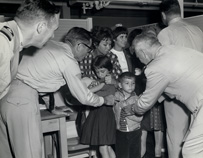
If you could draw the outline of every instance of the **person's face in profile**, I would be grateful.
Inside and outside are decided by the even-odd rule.
[[[100,69],[96,69],[95,71],[97,75],[100,79],[104,79],[108,74],[109,76],[109,73],[108,69],[104,68],[98,68]]]
[[[114,41],[114,43],[117,47],[124,48],[126,47],[127,41],[127,34],[120,34]]]
[[[132,48],[134,49],[136,55],[142,63],[146,64],[149,62],[148,55],[147,57],[144,51],[146,49],[142,49],[145,48],[145,43],[143,42],[136,43],[135,39],[132,44]]]
[[[109,53],[110,49],[111,49],[112,41],[109,39],[104,39],[102,40],[101,40],[99,44],[96,48],[99,53],[103,55],[107,55],[105,54]]]
[[[90,40],[88,44],[84,42],[79,42],[76,46],[75,53],[74,51],[74,56],[77,61],[82,61],[86,56],[86,55],[92,51],[91,44],[92,46],[92,41]]]
[[[38,34],[34,40],[34,44],[33,45],[39,48],[43,47],[47,41],[53,38],[54,36],[55,29],[56,31],[59,25],[59,14],[56,14],[52,21],[48,23],[44,23],[43,25],[43,23],[39,26],[37,31],[38,33]]]

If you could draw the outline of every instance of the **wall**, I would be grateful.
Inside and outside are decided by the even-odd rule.
[[[102,26],[106,26],[111,27],[118,23],[121,23],[127,27],[130,27],[143,25],[157,22],[161,20],[160,15],[158,9],[157,11],[153,10],[149,11],[141,10],[120,10],[112,9],[92,10],[87,10],[87,14],[83,14],[81,9],[79,8],[72,8],[71,11],[71,18],[79,18],[83,19],[84,18],[91,17],[93,20],[93,26],[99,25]]]
[[[62,13],[61,18],[66,18],[70,17],[72,19],[85,19],[89,17],[91,17],[93,22],[93,26],[97,25],[104,26],[109,26],[109,27],[113,26],[118,23],[121,23],[127,27],[132,27],[144,25],[158,22],[161,20],[159,10],[147,10],[141,9],[143,10],[138,10],[122,9],[124,10],[118,9],[111,9],[105,8],[100,10],[92,9],[94,10],[89,10],[85,11],[88,13],[84,14],[83,15],[83,11],[80,6],[74,7],[73,5],[70,9],[65,3],[62,7]],[[5,17],[13,17],[19,4],[10,4],[2,3],[4,4],[0,4],[0,15],[5,15]],[[188,17],[202,14],[202,12],[198,12],[194,10],[195,11],[186,12],[184,13],[185,17]]]

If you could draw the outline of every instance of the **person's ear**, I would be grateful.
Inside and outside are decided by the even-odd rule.
[[[146,60],[149,61],[151,60],[149,54],[147,54],[143,49],[142,51],[143,55]]]
[[[165,21],[166,17],[166,14],[163,12],[161,12],[161,16],[163,20],[164,19]]]
[[[46,29],[47,25],[45,22],[39,22],[37,26],[37,33],[40,34]]]
[[[118,84],[119,88],[122,88],[121,85],[120,81]]]
[[[162,23],[163,22],[166,26],[167,24],[167,18],[165,13],[163,12],[161,12]]]
[[[145,59],[148,59],[148,55],[146,54],[144,50],[141,50],[142,53]]]
[[[81,44],[77,43],[75,46],[75,50],[78,52],[82,51],[80,50],[83,49]]]

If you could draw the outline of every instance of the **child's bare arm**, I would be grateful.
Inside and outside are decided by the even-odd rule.
[[[100,83],[100,84],[93,86],[89,88],[92,93],[93,91],[93,93],[98,91],[102,89],[105,84],[106,83]]]

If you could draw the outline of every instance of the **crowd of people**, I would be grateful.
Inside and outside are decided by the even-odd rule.
[[[98,147],[98,157],[107,158],[147,158],[147,132],[153,132],[155,141],[154,157],[162,158],[162,149],[167,148],[167,158],[203,158],[203,112],[202,108],[203,92],[202,82],[203,78],[203,32],[196,26],[186,22],[182,19],[180,6],[178,0],[165,0],[160,5],[163,27],[156,26],[145,29],[135,29],[129,32],[125,26],[119,24],[111,27],[94,26],[91,31],[78,27],[71,28],[65,35],[63,41],[59,42],[51,39],[59,25],[60,9],[48,0],[25,0],[17,10],[14,20],[0,23],[0,121],[0,158],[43,158],[43,147],[39,102],[39,98],[58,91],[62,86],[66,86],[72,96],[78,100],[82,106],[89,108],[89,113],[83,126],[80,136],[80,143]],[[20,53],[24,48],[22,59],[20,57]],[[63,110],[55,114],[65,114]],[[166,136],[166,147],[163,142]]]

